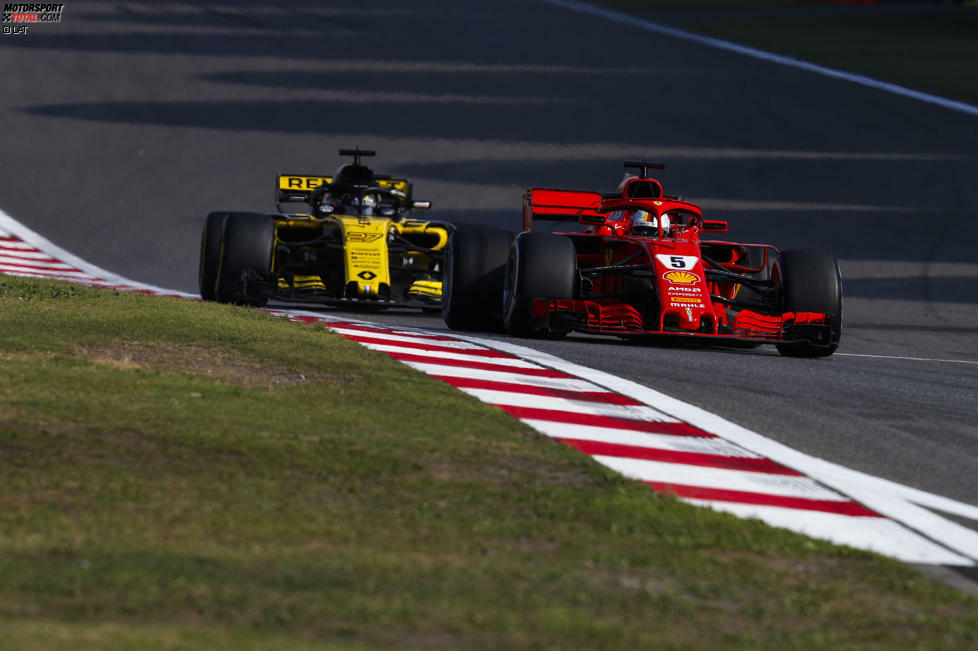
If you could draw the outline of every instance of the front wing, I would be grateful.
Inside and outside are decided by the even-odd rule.
[[[406,300],[397,300],[375,296],[362,297],[345,297],[326,290],[325,285],[315,276],[297,276],[290,274],[272,274],[253,271],[243,271],[241,279],[242,293],[246,295],[259,295],[267,299],[280,302],[364,309],[411,308],[420,308],[424,309],[439,308],[441,304],[441,281],[417,280],[409,288]]]
[[[539,327],[558,332],[574,331],[592,334],[616,335],[625,337],[663,335],[715,340],[766,343],[787,343],[804,341],[816,345],[830,346],[832,342],[831,316],[823,313],[805,312],[790,312],[778,315],[765,315],[748,310],[741,310],[733,318],[729,326],[716,326],[692,330],[676,328],[663,328],[649,329],[638,310],[627,304],[604,305],[593,301],[557,299],[533,299],[533,318]]]

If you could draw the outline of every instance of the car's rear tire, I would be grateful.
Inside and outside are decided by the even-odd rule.
[[[442,296],[442,316],[449,328],[459,330],[498,329],[501,323],[503,289],[505,269],[510,245],[514,238],[514,233],[506,230],[458,224],[450,236],[443,259]]]
[[[242,286],[242,272],[248,270],[263,272],[270,272],[274,245],[275,221],[271,216],[254,213],[228,213],[224,221],[223,238],[215,294],[216,300],[220,302],[261,306],[267,303],[267,297],[260,292]]]
[[[841,274],[835,257],[826,252],[807,250],[784,250],[779,256],[777,272],[781,280],[781,312],[814,312],[825,313],[830,317],[831,329],[829,340],[825,342],[802,341],[776,344],[777,348],[782,355],[796,357],[823,357],[831,355],[837,350],[841,336],[843,296]]]
[[[533,299],[574,299],[578,276],[576,251],[572,241],[567,237],[555,234],[526,232],[518,236],[511,247],[506,269],[503,318],[506,331],[512,335],[523,337],[547,336],[557,338],[566,335],[568,331],[554,329],[534,318],[532,310]]]

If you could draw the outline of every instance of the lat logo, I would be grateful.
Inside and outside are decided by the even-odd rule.
[[[696,274],[685,271],[674,271],[663,274],[664,279],[672,283],[683,285],[691,285],[700,283],[701,281],[700,277]]]

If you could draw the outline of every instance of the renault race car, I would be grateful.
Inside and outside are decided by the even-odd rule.
[[[805,357],[831,356],[840,343],[842,316],[842,282],[837,262],[831,254],[808,250],[779,250],[771,245],[702,240],[700,235],[727,232],[727,221],[705,219],[699,206],[664,194],[660,182],[648,176],[649,168],[662,169],[662,164],[626,161],[626,176],[614,194],[534,188],[524,192],[523,232],[517,237],[496,229],[464,229],[454,232],[446,252],[443,315],[450,328],[482,329],[496,320],[515,336],[561,337],[572,331],[632,338],[655,337],[683,338],[742,347],[772,342],[783,355]],[[583,232],[534,232],[534,220],[576,221],[585,226]]]
[[[202,299],[261,306],[272,300],[367,307],[374,308],[410,306],[436,310],[441,302],[441,263],[445,246],[453,228],[452,224],[410,218],[410,210],[430,208],[430,202],[412,200],[412,186],[407,180],[378,175],[360,161],[376,152],[357,149],[340,149],[340,156],[353,156],[353,162],[341,165],[333,176],[281,174],[274,194],[278,213],[214,212],[208,216],[203,229],[198,283]],[[305,203],[309,213],[287,214],[282,209],[282,203]]]

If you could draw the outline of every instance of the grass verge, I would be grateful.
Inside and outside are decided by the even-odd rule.
[[[0,276],[0,648],[645,648],[972,647],[978,642],[978,601],[933,583],[902,564],[680,503],[620,478],[580,454],[537,435],[502,412],[316,326],[298,325],[251,310]]]
[[[937,95],[978,105],[978,4],[959,6],[929,2],[886,2],[871,6],[841,3],[774,0],[601,0],[600,4],[628,11],[668,25],[855,73]]]

